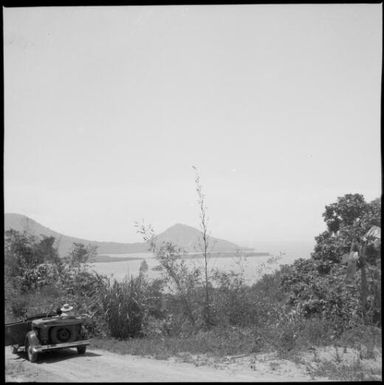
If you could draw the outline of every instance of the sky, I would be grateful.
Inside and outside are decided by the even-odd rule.
[[[382,58],[382,6],[378,4],[346,4],[290,5],[141,6],[4,8],[4,212],[23,214],[56,231],[70,236],[99,241],[133,242],[142,241],[134,226],[135,221],[151,224],[158,233],[178,222],[199,227],[199,213],[193,165],[198,168],[206,203],[211,235],[250,247],[261,241],[313,242],[315,236],[325,230],[322,214],[325,207],[347,193],[362,193],[368,202],[381,195],[380,110]]]

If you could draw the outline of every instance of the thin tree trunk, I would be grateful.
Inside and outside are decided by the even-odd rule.
[[[169,265],[165,265],[164,267],[166,268],[169,275],[174,281],[178,290],[180,294],[185,311],[192,324],[195,325],[195,319],[192,311],[191,306],[188,300],[188,297],[184,291],[180,282],[177,276]]]
[[[366,265],[366,248],[365,243],[361,248],[360,258],[361,266],[361,306],[364,323],[366,320],[367,298],[368,288],[367,284]]]
[[[197,169],[194,165],[193,168],[195,169],[196,175],[195,181],[196,185],[196,189],[198,196],[198,200],[200,211],[200,223],[203,243],[202,248],[204,259],[205,289],[204,319],[205,326],[209,328],[212,324],[211,314],[210,310],[211,304],[210,305],[209,286],[208,263],[208,251],[209,241],[207,221],[207,209],[205,205],[205,197],[202,191],[202,187],[200,181],[200,177]]]
[[[208,256],[207,254],[208,246],[207,231],[205,219],[205,212],[202,217],[203,237],[204,248],[203,251],[204,255],[205,287],[205,321],[207,327],[208,325],[209,328],[210,322],[210,308],[209,289],[208,268]],[[202,206],[202,210],[203,212],[203,208]]]

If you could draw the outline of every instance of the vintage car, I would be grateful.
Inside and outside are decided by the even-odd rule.
[[[76,347],[79,354],[85,354],[86,348],[90,343],[84,323],[83,318],[74,316],[70,317],[63,317],[52,313],[50,314],[42,314],[29,317],[22,321],[5,324],[5,346],[11,346],[14,353],[26,351],[29,362],[37,362],[39,352]]]

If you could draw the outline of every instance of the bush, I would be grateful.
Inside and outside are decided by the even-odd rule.
[[[280,286],[280,272],[278,271],[271,274],[264,274],[260,280],[255,284],[251,286],[245,285],[242,273],[228,272],[220,272],[216,271],[214,275],[215,288],[212,295],[214,314],[218,325],[244,326],[242,327],[253,326],[262,327],[267,324],[272,324],[278,321],[285,298]]]
[[[374,326],[362,325],[351,329],[347,330],[340,336],[338,340],[339,344],[356,348],[362,345],[369,347],[377,346],[380,347],[382,346],[382,329]]]
[[[332,342],[334,334],[333,333],[333,323],[330,321],[324,320],[320,318],[310,318],[312,319],[307,319],[303,322],[303,326],[302,330],[300,330],[297,341],[297,345],[303,348],[311,346],[324,346]]]
[[[321,262],[310,259],[306,260],[298,259],[292,266],[286,267],[284,272],[281,276],[281,282],[282,290],[290,296],[287,303],[290,308],[294,309],[306,319],[318,318],[332,322],[334,331],[339,334],[347,329],[362,323],[362,317],[359,299],[360,280],[358,278],[354,284],[346,285],[345,280],[345,266],[332,263],[329,274],[322,274],[318,267]]]
[[[16,319],[24,318],[28,311],[28,301],[23,297],[16,297],[12,302],[11,306],[12,316]]]
[[[106,288],[103,298],[103,306],[108,327],[111,336],[120,339],[124,339],[132,337],[139,337],[143,336],[143,327],[147,316],[146,299],[146,281],[141,277],[135,278],[131,278],[122,282],[115,281]]]

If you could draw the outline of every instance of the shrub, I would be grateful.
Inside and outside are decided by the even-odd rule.
[[[146,301],[147,303],[146,290],[146,281],[141,277],[131,278],[122,282],[115,281],[106,288],[102,299],[106,320],[109,330],[111,336],[120,339],[125,339],[131,337],[143,336],[143,328],[147,314]]]
[[[324,320],[320,318],[313,318],[307,319],[303,322],[303,327],[300,331],[298,336],[297,343],[300,347],[319,346],[326,345],[332,341],[333,337],[333,323],[330,321]]]
[[[18,297],[14,298],[11,305],[11,309],[13,317],[17,319],[23,318],[27,313],[28,311],[28,301],[24,297]]]
[[[332,321],[334,330],[339,334],[348,328],[353,327],[362,322],[359,300],[359,288],[360,282],[358,278],[353,285],[346,285],[345,280],[345,266],[337,264],[332,264],[329,274],[322,274],[318,268],[321,262],[310,259],[306,260],[298,259],[292,266],[286,267],[281,276],[281,282],[282,290],[286,292],[289,296],[287,304],[307,319],[316,318]]]

